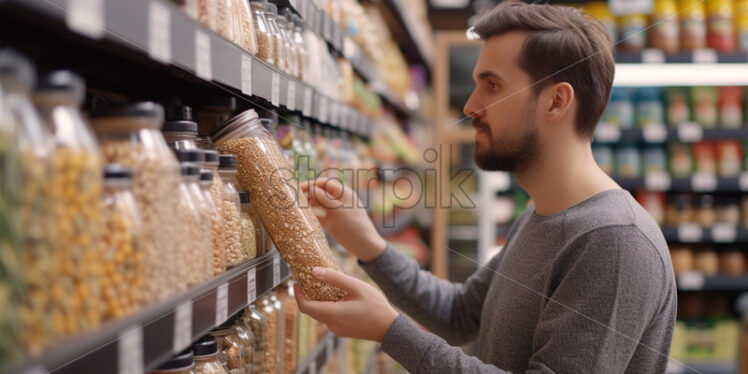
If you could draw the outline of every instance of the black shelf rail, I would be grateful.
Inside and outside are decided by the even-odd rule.
[[[672,361],[669,364],[666,374],[736,374],[738,371],[737,363],[735,361],[723,362],[685,362],[682,364]]]
[[[744,291],[748,291],[748,276],[744,276],[740,277],[719,275],[715,276],[706,276],[699,272],[686,272],[676,276],[677,287],[679,291],[736,291],[740,292]]]
[[[302,364],[299,365],[296,371],[296,374],[316,374],[328,364],[331,362],[333,357],[336,352],[342,345],[342,339],[330,332],[328,332],[318,344],[314,347],[309,355]]]
[[[34,359],[8,372],[29,373],[43,373],[52,372],[56,374],[77,373],[142,373],[144,369],[153,369],[173,355],[187,347],[194,341],[255,300],[264,293],[276,287],[291,274],[277,251],[274,250],[244,264],[239,265],[204,283],[153,305],[147,306],[133,315],[107,324],[97,331],[68,339],[51,348],[38,359]]]
[[[650,175],[643,177],[633,177],[635,178],[613,176],[614,180],[623,188],[629,190],[644,190],[668,192],[680,192],[684,193],[695,192],[707,193],[718,192],[741,192],[748,191],[748,179],[744,176],[736,178],[721,178],[715,175],[709,174],[695,173],[691,177],[681,178],[675,178],[666,174]]]
[[[710,228],[703,228],[694,224],[690,224],[677,227],[661,227],[665,239],[670,243],[693,243],[714,244],[727,243],[725,244],[736,243],[748,243],[748,229],[741,228],[730,225],[718,224]]]
[[[646,128],[626,129],[619,129],[614,126],[600,124],[594,138],[595,142],[601,144],[606,144],[623,142],[630,143],[643,143],[660,144],[669,141],[687,143],[693,143],[705,140],[748,140],[748,125],[741,128],[703,128],[696,124],[687,124],[677,127],[668,127],[664,125],[653,125]]]
[[[132,0],[128,1],[110,0],[72,1],[60,0],[0,0],[0,17],[20,17],[32,24],[39,26],[62,43],[84,43],[93,41],[119,55],[128,54],[137,58],[149,58],[158,65],[158,70],[176,76],[188,75],[206,83],[216,83],[228,89],[236,96],[259,97],[277,107],[281,106],[323,123],[364,136],[369,136],[373,126],[373,120],[350,105],[334,100],[307,84],[282,72],[244,51],[229,41],[190,18],[170,2],[163,0]],[[50,23],[61,27],[70,32],[60,34],[58,29],[49,28]],[[99,6],[86,8],[74,5],[94,3]],[[136,68],[151,67],[137,61]],[[126,60],[119,60],[123,65]]]

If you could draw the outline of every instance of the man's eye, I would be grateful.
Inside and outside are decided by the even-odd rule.
[[[489,81],[488,84],[491,89],[495,89],[497,86],[497,84],[493,82]]]

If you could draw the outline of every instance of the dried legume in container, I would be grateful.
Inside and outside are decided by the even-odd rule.
[[[242,368],[244,369],[244,373],[252,373],[252,367],[254,358],[255,346],[255,338],[247,321],[245,318],[245,312],[242,308],[235,317],[235,322],[236,336],[238,337],[239,341],[243,348],[242,361]]]
[[[281,310],[277,308],[273,301],[270,299],[269,295],[265,295],[257,300],[256,304],[258,308],[263,314],[267,320],[268,330],[266,335],[267,347],[265,374],[277,374],[282,365],[281,354],[280,350],[283,349],[284,342],[283,335],[280,334],[281,325],[285,317]]]
[[[201,23],[207,27],[212,30],[217,30],[218,14],[217,16],[218,8],[218,0],[197,0],[197,20]]]
[[[241,219],[242,233],[242,247],[248,259],[253,259],[257,256],[258,250],[257,246],[262,244],[258,240],[262,235],[259,222],[250,212],[250,205],[249,207],[250,199],[248,191],[243,191],[239,193],[242,206]]]
[[[122,165],[113,164],[106,166],[104,184],[103,219],[105,224],[103,239],[104,246],[103,261],[103,274],[101,286],[101,290],[105,306],[104,319],[118,318],[132,314],[141,306],[143,292],[145,288],[145,273],[144,264],[145,254],[141,245],[141,236],[142,224],[131,189],[133,184],[132,171]]]
[[[242,235],[241,208],[238,190],[236,180],[237,171],[236,167],[237,163],[236,157],[232,155],[219,155],[219,174],[222,180],[224,189],[222,195],[222,199],[224,219],[224,239],[226,248],[227,260],[227,267],[233,267],[249,260],[242,246]]]
[[[205,280],[204,272],[203,251],[209,251],[209,247],[204,246],[201,236],[202,212],[198,207],[199,202],[195,201],[190,190],[190,185],[198,182],[200,167],[193,163],[181,163],[181,170],[182,180],[179,187],[179,208],[178,213],[180,221],[177,227],[177,235],[180,244],[176,257],[172,260],[177,263],[179,270],[179,288],[183,289],[200,283]]]
[[[226,257],[225,246],[223,240],[223,216],[220,207],[217,203],[218,201],[213,198],[214,184],[213,171],[206,169],[201,170],[200,184],[205,200],[210,207],[211,211],[211,226],[213,243],[212,244],[213,266],[213,274],[217,275],[226,271]]]
[[[233,41],[235,40],[234,31],[234,17],[233,0],[216,0],[217,2],[216,22],[217,32],[228,40]]]
[[[286,47],[284,39],[276,21],[278,17],[276,4],[268,3],[266,4],[267,9],[264,14],[268,24],[272,41],[273,54],[274,58],[273,65],[281,70],[285,71],[288,64]]]
[[[212,219],[214,207],[210,200],[206,198],[210,187],[206,187],[206,193],[203,192],[200,185],[200,169],[198,168],[196,176],[189,176],[185,179],[188,190],[197,209],[200,217],[198,226],[195,230],[196,240],[200,249],[198,257],[190,265],[190,271],[194,272],[198,275],[194,278],[200,282],[214,277],[213,258],[213,230]],[[204,155],[203,150],[191,149],[177,151],[177,156],[180,162],[185,163],[192,163],[199,165],[204,162]],[[207,182],[212,183],[212,179]]]
[[[258,52],[257,39],[256,41],[254,20],[248,0],[234,0],[233,7],[235,11],[234,30],[235,43],[251,54],[256,55]]]
[[[291,374],[295,372],[297,367],[297,353],[298,331],[299,309],[298,305],[294,296],[294,291],[293,286],[295,282],[288,280],[281,285],[278,289],[278,297],[285,307],[285,350],[284,373]]]
[[[222,152],[236,155],[238,160],[239,180],[243,188],[250,192],[252,201],[273,241],[294,275],[299,282],[306,296],[313,300],[336,301],[346,295],[343,291],[317,280],[311,275],[311,269],[316,266],[339,269],[320,224],[312,212],[304,195],[300,193],[293,172],[284,158],[277,143],[266,129],[261,126],[256,113],[251,109],[225,122],[211,134],[212,139]]]
[[[216,339],[218,346],[218,359],[229,374],[240,374],[244,373],[243,359],[244,353],[244,347],[237,334],[235,325],[237,316],[233,316],[209,333]]]
[[[267,317],[253,304],[251,304],[245,308],[245,323],[249,325],[255,338],[255,350],[253,356],[253,373],[265,373],[267,368],[268,344],[269,346],[268,336],[270,333]]]
[[[193,358],[195,366],[193,370],[194,374],[228,374],[218,359],[218,345],[216,339],[210,335],[206,335],[192,345],[192,349],[194,356]]]
[[[133,191],[143,224],[142,243],[145,256],[146,289],[143,302],[151,302],[172,294],[175,290],[177,271],[175,262],[171,260],[177,252],[175,237],[177,224],[178,194],[180,179],[179,165],[160,132],[163,119],[163,109],[160,105],[149,102],[143,102],[120,107],[108,108],[92,114],[93,124],[98,136],[106,162],[123,164],[133,169],[134,179]]]
[[[273,35],[269,25],[265,16],[265,12],[267,9],[267,1],[250,1],[250,5],[253,17],[255,29],[255,35],[257,42],[257,57],[272,65],[275,63],[275,52]]]

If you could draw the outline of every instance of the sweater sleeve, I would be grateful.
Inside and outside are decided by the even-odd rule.
[[[498,260],[498,256],[491,260],[488,265],[475,273],[463,284],[452,283],[437,277],[431,273],[421,269],[416,261],[409,258],[388,244],[384,253],[374,260],[360,265],[378,285],[392,303],[427,328],[445,339],[451,344],[457,345],[464,344],[474,339],[477,335],[483,303],[492,277],[492,268]]]
[[[640,338],[655,315],[659,312],[658,302],[670,285],[662,261],[649,241],[634,227],[616,227],[593,232],[573,242],[575,249],[565,255],[562,264],[549,276],[551,280],[540,318],[533,334],[533,351],[528,360],[526,373],[614,373],[626,372]],[[420,329],[401,314],[388,331],[382,345],[383,350],[412,373],[509,373],[466,354],[458,347],[451,346],[444,340]],[[666,357],[669,352],[655,352]]]

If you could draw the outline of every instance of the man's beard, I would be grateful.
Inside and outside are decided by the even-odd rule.
[[[516,173],[520,173],[528,169],[537,157],[540,149],[539,132],[537,126],[531,122],[532,111],[528,111],[524,117],[526,120],[514,128],[522,133],[517,137],[507,136],[502,136],[500,140],[493,137],[492,129],[488,124],[477,119],[473,119],[473,127],[484,132],[490,144],[481,146],[476,144],[474,159],[478,167],[487,171],[504,171]]]

